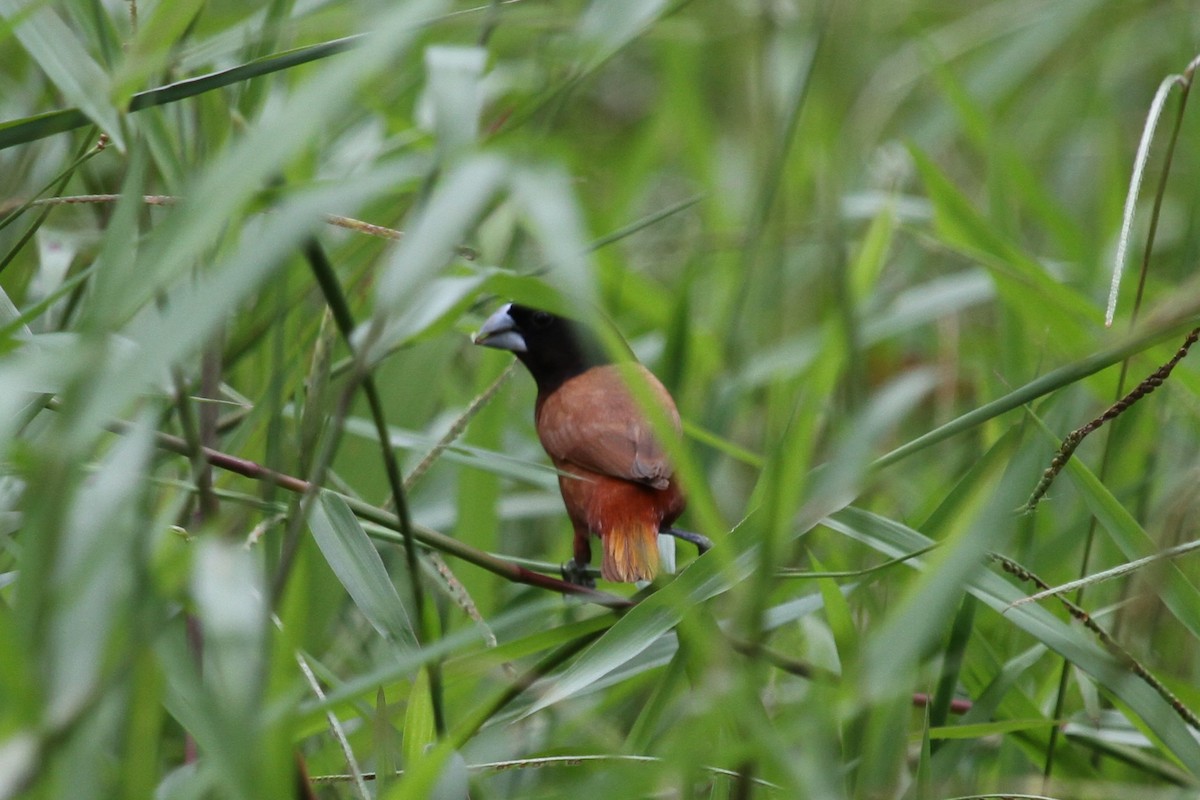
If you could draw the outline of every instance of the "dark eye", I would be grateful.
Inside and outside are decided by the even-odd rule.
[[[539,328],[543,328],[549,325],[553,319],[553,315],[547,312],[539,310],[534,312],[532,316],[532,320],[535,326]]]

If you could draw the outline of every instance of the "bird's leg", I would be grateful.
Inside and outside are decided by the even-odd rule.
[[[586,530],[582,534],[577,531],[574,538],[574,558],[562,565],[561,570],[563,579],[570,583],[589,588],[595,588],[595,582],[588,570],[591,558],[591,548],[588,534]]]
[[[711,540],[701,534],[672,527],[661,529],[660,532],[691,543],[697,547],[698,554],[702,555],[712,548],[713,544]]]

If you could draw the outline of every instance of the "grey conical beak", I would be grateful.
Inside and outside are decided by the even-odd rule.
[[[517,329],[515,322],[509,313],[511,303],[502,307],[487,319],[473,338],[475,344],[519,353],[526,352],[527,346],[523,337]]]

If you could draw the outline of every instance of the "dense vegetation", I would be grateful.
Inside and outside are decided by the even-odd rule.
[[[1200,319],[1197,111],[1186,104],[1200,28],[1192,3],[1163,0],[900,0],[884,3],[443,0],[0,0],[0,797],[290,798],[299,751],[322,797],[1067,797],[1191,797],[1200,783],[1200,574],[1196,562],[1200,371],[1185,357],[1159,389],[1086,438],[1034,511],[1022,510],[1061,441],[1169,361]],[[506,297],[611,322],[677,397],[688,437],[674,456],[691,496],[683,524],[717,542],[705,557],[679,546],[678,571],[643,589],[600,582],[600,594],[564,598],[558,566],[570,556],[569,526],[532,426],[533,384],[506,353],[472,347],[469,334]],[[1103,320],[1116,260],[1128,265],[1111,328]],[[1020,598],[1088,575],[1086,587],[1019,605]]]

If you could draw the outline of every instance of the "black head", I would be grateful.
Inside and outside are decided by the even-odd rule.
[[[591,368],[611,361],[598,341],[581,323],[541,310],[509,302],[487,319],[474,338],[475,344],[512,351],[525,364],[534,378],[541,393],[549,393],[566,380]]]

